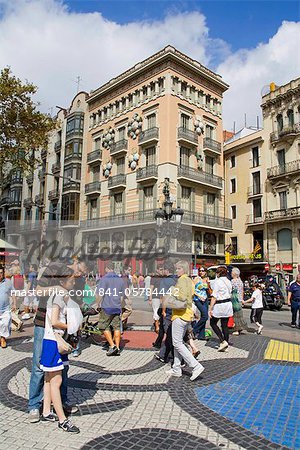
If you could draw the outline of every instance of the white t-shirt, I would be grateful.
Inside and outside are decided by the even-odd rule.
[[[252,308],[255,309],[259,308],[263,308],[263,306],[262,291],[259,289],[255,289],[255,290],[252,295],[252,299],[254,299],[253,303],[252,304]]]

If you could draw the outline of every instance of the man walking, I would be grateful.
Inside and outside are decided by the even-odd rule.
[[[288,291],[288,299],[287,297],[288,306],[291,306],[292,319],[291,326],[293,328],[298,327],[296,328],[300,328],[300,274],[298,274],[295,281],[290,284]],[[298,323],[297,320],[297,315],[298,317]]]
[[[109,345],[109,348],[107,352],[107,356],[120,356],[120,341],[121,337],[120,322],[122,307],[122,303],[125,293],[125,288],[124,281],[114,271],[114,266],[112,262],[108,262],[105,269],[106,274],[102,277],[98,286],[98,293],[99,305],[101,309],[98,327],[103,333]],[[111,330],[111,326],[113,330],[113,336]]]

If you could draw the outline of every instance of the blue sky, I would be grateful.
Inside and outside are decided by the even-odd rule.
[[[229,43],[233,51],[243,48],[252,48],[261,42],[267,42],[270,37],[274,35],[283,21],[298,21],[300,17],[300,2],[293,0],[274,0],[266,1],[262,0],[250,1],[239,0],[231,1],[210,0],[202,1],[192,0],[188,1],[156,0],[145,1],[117,0],[70,0],[65,2],[69,7],[71,11],[82,12],[99,12],[108,19],[123,24],[134,21],[162,19],[168,13],[195,11],[203,13],[206,17],[211,37],[221,39]]]
[[[299,44],[300,40],[300,1],[262,1],[225,1],[209,0],[173,1],[88,0],[0,0],[0,68],[9,65],[15,75],[33,82],[39,87],[37,97],[43,111],[54,111],[56,104],[68,108],[77,90],[75,79],[79,76],[81,80],[79,88],[88,92],[97,88],[119,74],[168,45],[172,45],[182,52],[220,74],[230,87],[224,96],[223,109],[224,126],[231,130],[235,121],[237,129],[243,126],[246,113],[248,125],[255,125],[260,109],[262,89],[273,81],[280,86],[300,76]]]

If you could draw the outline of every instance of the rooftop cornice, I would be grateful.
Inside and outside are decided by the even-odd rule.
[[[250,135],[246,136],[245,136],[237,140],[227,144],[225,142],[223,145],[223,153],[225,154],[234,151],[239,150],[257,143],[264,142],[263,130],[260,130]],[[258,136],[257,133],[261,133]],[[254,137],[253,134],[257,134]]]
[[[266,108],[282,100],[295,94],[300,93],[300,76],[298,79],[292,80],[288,83],[284,85],[280,86],[272,92],[270,92],[264,96],[262,98],[263,101],[261,105],[262,108]]]
[[[106,83],[90,93],[87,103],[91,103],[99,97],[105,94],[113,88],[114,89],[131,78],[159,63],[169,58],[195,71],[202,76],[213,83],[215,83],[224,93],[229,87],[229,85],[223,81],[221,76],[215,73],[201,64],[197,61],[192,59],[175,48],[169,45],[163,49],[146,59],[138,63],[134,66]]]

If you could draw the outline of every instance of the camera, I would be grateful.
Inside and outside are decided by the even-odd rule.
[[[70,334],[72,335],[68,335],[67,342],[74,348],[76,348],[79,341],[79,337],[78,335]]]

